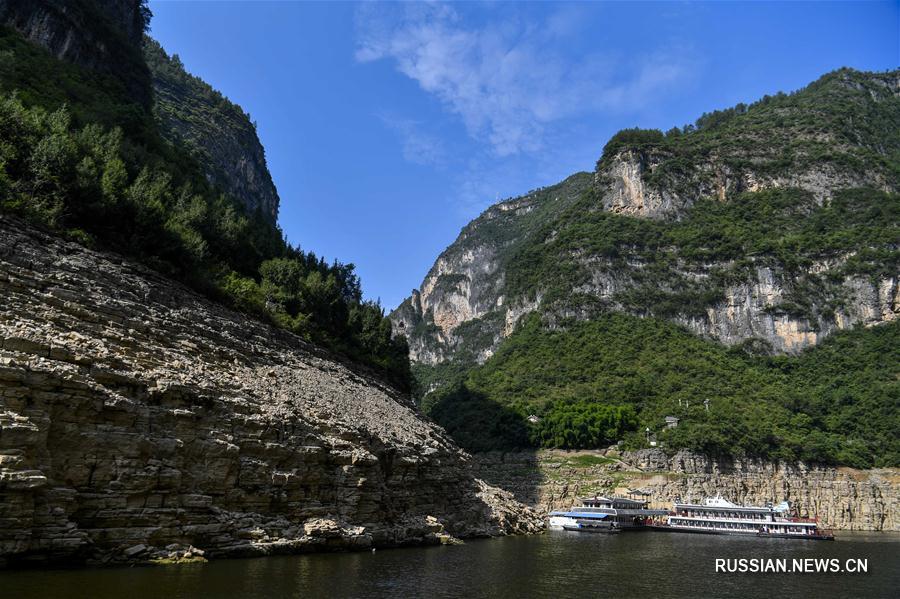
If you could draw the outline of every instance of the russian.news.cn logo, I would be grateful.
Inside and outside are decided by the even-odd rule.
[[[843,560],[836,558],[804,558],[798,559],[776,558],[715,558],[715,573],[832,573],[859,574],[868,572],[868,558],[850,558]]]

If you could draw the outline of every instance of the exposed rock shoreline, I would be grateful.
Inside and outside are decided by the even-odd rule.
[[[538,452],[489,453],[477,455],[479,476],[512,492],[520,500],[544,513],[554,509],[570,507],[577,498],[600,493],[625,493],[629,489],[642,489],[651,492],[651,507],[670,509],[674,499],[698,500],[717,494],[737,503],[760,505],[767,501],[789,500],[801,518],[817,516],[824,526],[838,530],[881,531],[900,532],[900,469],[893,468],[866,470],[818,467],[801,464],[783,464],[754,460],[715,460],[683,450],[670,457],[660,450],[643,450],[635,452],[542,450]]]
[[[364,371],[342,363],[295,336],[232,312],[149,270],[114,255],[92,251],[37,230],[16,219],[0,215],[0,566],[52,562],[108,564],[202,555],[208,558],[442,542],[446,539],[534,532],[543,528],[541,518],[505,493],[473,477],[470,459],[440,428],[422,419],[409,399]]]

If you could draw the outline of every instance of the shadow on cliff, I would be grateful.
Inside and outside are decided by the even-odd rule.
[[[463,383],[451,391],[443,394],[426,408],[429,416],[444,428],[457,443],[476,458],[476,472],[479,478],[490,484],[504,489],[514,494],[518,500],[533,505],[537,498],[542,476],[538,467],[536,449],[530,441],[529,426],[522,415],[490,399],[482,393],[470,389]]]
[[[527,424],[521,415],[493,401],[480,392],[470,390],[465,384],[461,384],[432,403],[427,410],[432,419],[445,428],[454,440],[467,451],[475,453],[489,451],[531,448]]]

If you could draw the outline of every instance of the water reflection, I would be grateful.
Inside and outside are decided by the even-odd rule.
[[[349,554],[322,554],[225,561],[159,568],[0,572],[0,597],[75,597],[141,599],[211,597],[287,598],[332,597],[549,597],[722,597],[770,599],[774,596],[857,597],[893,597],[900,584],[900,535],[844,535],[834,542],[821,542],[639,532],[611,536],[552,532],[545,535],[470,542],[463,546],[403,549]],[[727,574],[714,572],[714,558],[805,558],[809,557],[868,558],[869,574]]]

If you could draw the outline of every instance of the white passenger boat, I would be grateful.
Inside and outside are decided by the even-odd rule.
[[[565,511],[554,511],[550,513],[549,526],[556,529],[575,530],[586,532],[602,532],[610,529],[621,530],[647,528],[652,519],[662,517],[668,514],[668,510],[654,510],[648,509],[648,501],[618,497],[594,497],[579,499],[579,505]]]
[[[794,538],[814,540],[834,540],[832,531],[819,529],[817,519],[803,519],[790,516],[790,506],[788,502],[760,507],[738,505],[717,496],[713,498],[708,498],[701,504],[675,502],[673,512],[668,516],[666,526],[658,527],[673,532],[736,535],[753,535],[761,537],[784,538]]]

